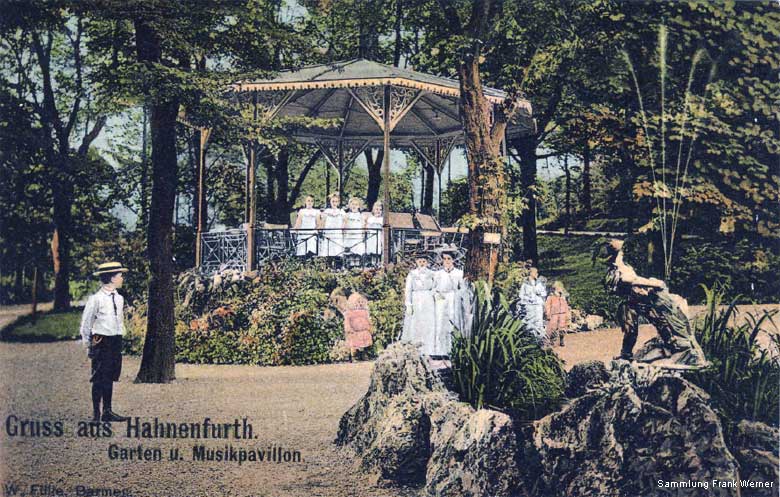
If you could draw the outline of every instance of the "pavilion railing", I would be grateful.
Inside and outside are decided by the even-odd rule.
[[[382,262],[383,232],[381,228],[312,229],[258,228],[254,230],[255,254],[258,267],[273,261],[293,257],[325,257],[336,268],[362,268],[379,267]],[[235,230],[203,233],[201,239],[202,260],[201,271],[208,273],[229,269],[246,270],[247,239],[245,230]],[[391,233],[391,260],[395,262],[414,259],[418,254],[428,255],[445,246],[455,249],[463,255],[463,235],[458,233],[435,232],[416,229],[392,228]]]
[[[227,269],[237,269],[244,272],[246,269],[247,240],[246,231],[239,229],[232,230],[217,232],[206,232],[201,235],[201,249],[202,259],[200,268],[203,272],[210,273]]]

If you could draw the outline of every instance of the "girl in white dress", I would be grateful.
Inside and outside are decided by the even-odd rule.
[[[369,254],[382,255],[383,239],[383,234],[382,230],[383,226],[383,205],[381,201],[376,201],[373,206],[371,213],[367,215],[365,225],[367,229],[366,253]]]
[[[319,209],[313,208],[314,200],[312,196],[306,196],[304,203],[304,207],[299,210],[294,227],[295,230],[300,230],[296,232],[296,255],[301,256],[305,256],[309,254],[317,255],[317,223],[320,213]]]
[[[428,355],[437,355],[438,350],[435,343],[435,318],[433,293],[435,286],[434,274],[428,267],[428,260],[423,257],[418,257],[415,262],[417,267],[410,271],[406,279],[405,292],[405,300],[406,310],[404,320],[404,326],[401,340],[416,343],[422,343],[421,353]]]
[[[339,208],[340,200],[338,193],[334,193],[329,196],[330,208],[324,209],[320,215],[320,225],[324,229],[322,241],[320,247],[320,256],[338,256],[342,254],[343,238],[342,231],[344,224],[345,212]]]
[[[445,252],[442,256],[443,268],[435,272],[435,296],[436,322],[435,355],[444,355],[449,356],[452,342],[452,334],[455,328],[463,332],[464,319],[463,315],[462,296],[465,289],[465,283],[462,270],[455,267],[452,254]]]
[[[343,244],[344,248],[349,250],[351,254],[363,255],[365,251],[364,235],[365,221],[364,214],[360,211],[361,205],[361,200],[353,196],[348,203],[349,212],[345,215],[343,228],[345,229],[343,239]]]

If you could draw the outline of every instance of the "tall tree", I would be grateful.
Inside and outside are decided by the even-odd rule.
[[[180,102],[176,95],[150,102],[149,107],[151,139],[152,191],[147,234],[151,275],[149,287],[147,328],[141,365],[136,380],[145,383],[165,383],[175,379],[175,355],[173,301],[173,244],[172,239],[173,217],[177,183],[176,123]],[[141,14],[133,19],[136,42],[137,61],[143,66],[152,67],[163,62],[161,34],[155,26],[153,19]]]
[[[43,130],[45,163],[52,180],[53,230],[51,247],[55,279],[54,298],[54,310],[63,311],[70,307],[70,287],[74,225],[72,210],[76,186],[73,180],[84,165],[91,145],[101,132],[108,116],[88,104],[94,97],[90,91],[91,71],[85,48],[85,17],[79,9],[67,9],[47,3],[36,1],[18,5],[4,14],[1,27],[4,41],[13,68],[10,75],[18,95],[32,105],[38,124]]]

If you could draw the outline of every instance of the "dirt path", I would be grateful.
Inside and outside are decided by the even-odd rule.
[[[194,497],[199,496],[381,496],[415,495],[412,490],[379,489],[352,468],[353,460],[333,445],[341,415],[366,391],[372,363],[293,367],[213,366],[177,365],[177,381],[168,385],[136,385],[132,381],[139,366],[139,359],[126,356],[121,381],[115,385],[115,411],[150,421],[155,417],[174,422],[202,422],[206,416],[214,422],[232,422],[236,418],[249,417],[258,440],[201,441],[206,447],[267,448],[270,444],[300,452],[304,461],[299,464],[191,462],[193,440],[153,440],[125,438],[125,424],[116,424],[112,439],[74,438],[73,433],[79,421],[90,415],[87,355],[76,341],[41,344],[0,343],[0,402],[3,423],[11,413],[22,419],[63,420],[67,436],[59,438],[10,438],[4,429],[0,436],[0,481],[26,485],[35,482],[49,483],[71,491],[76,485],[129,489],[134,496]],[[163,447],[165,459],[169,448],[178,446],[185,461],[125,462],[110,460],[106,451],[112,442],[131,449],[140,443],[149,448]]]
[[[553,347],[557,354],[565,361],[567,370],[575,364],[589,360],[599,360],[608,364],[620,352],[622,341],[622,331],[617,328],[606,328],[588,332],[577,333],[566,335],[566,347]],[[747,321],[750,314],[759,315],[762,310],[775,310],[780,311],[780,304],[766,304],[757,306],[749,305],[738,306],[739,312],[736,316],[736,323],[741,324]],[[771,322],[766,320],[762,326],[762,332],[759,336],[759,341],[763,346],[772,350],[770,334],[780,334],[780,313]],[[654,327],[643,324],[640,328],[636,349],[642,345],[656,334]],[[706,310],[704,306],[691,306],[690,311],[694,319]]]

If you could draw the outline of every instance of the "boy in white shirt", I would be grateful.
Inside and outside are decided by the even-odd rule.
[[[93,413],[93,421],[125,421],[129,418],[117,414],[112,411],[113,382],[118,381],[121,373],[122,358],[121,354],[122,344],[122,337],[125,333],[123,307],[123,298],[116,290],[121,287],[124,279],[123,274],[129,270],[117,262],[108,262],[100,265],[93,275],[99,276],[103,285],[96,293],[89,297],[83,312],[80,330],[83,343],[88,347],[91,364],[91,373]],[[102,415],[99,407],[102,399]]]

